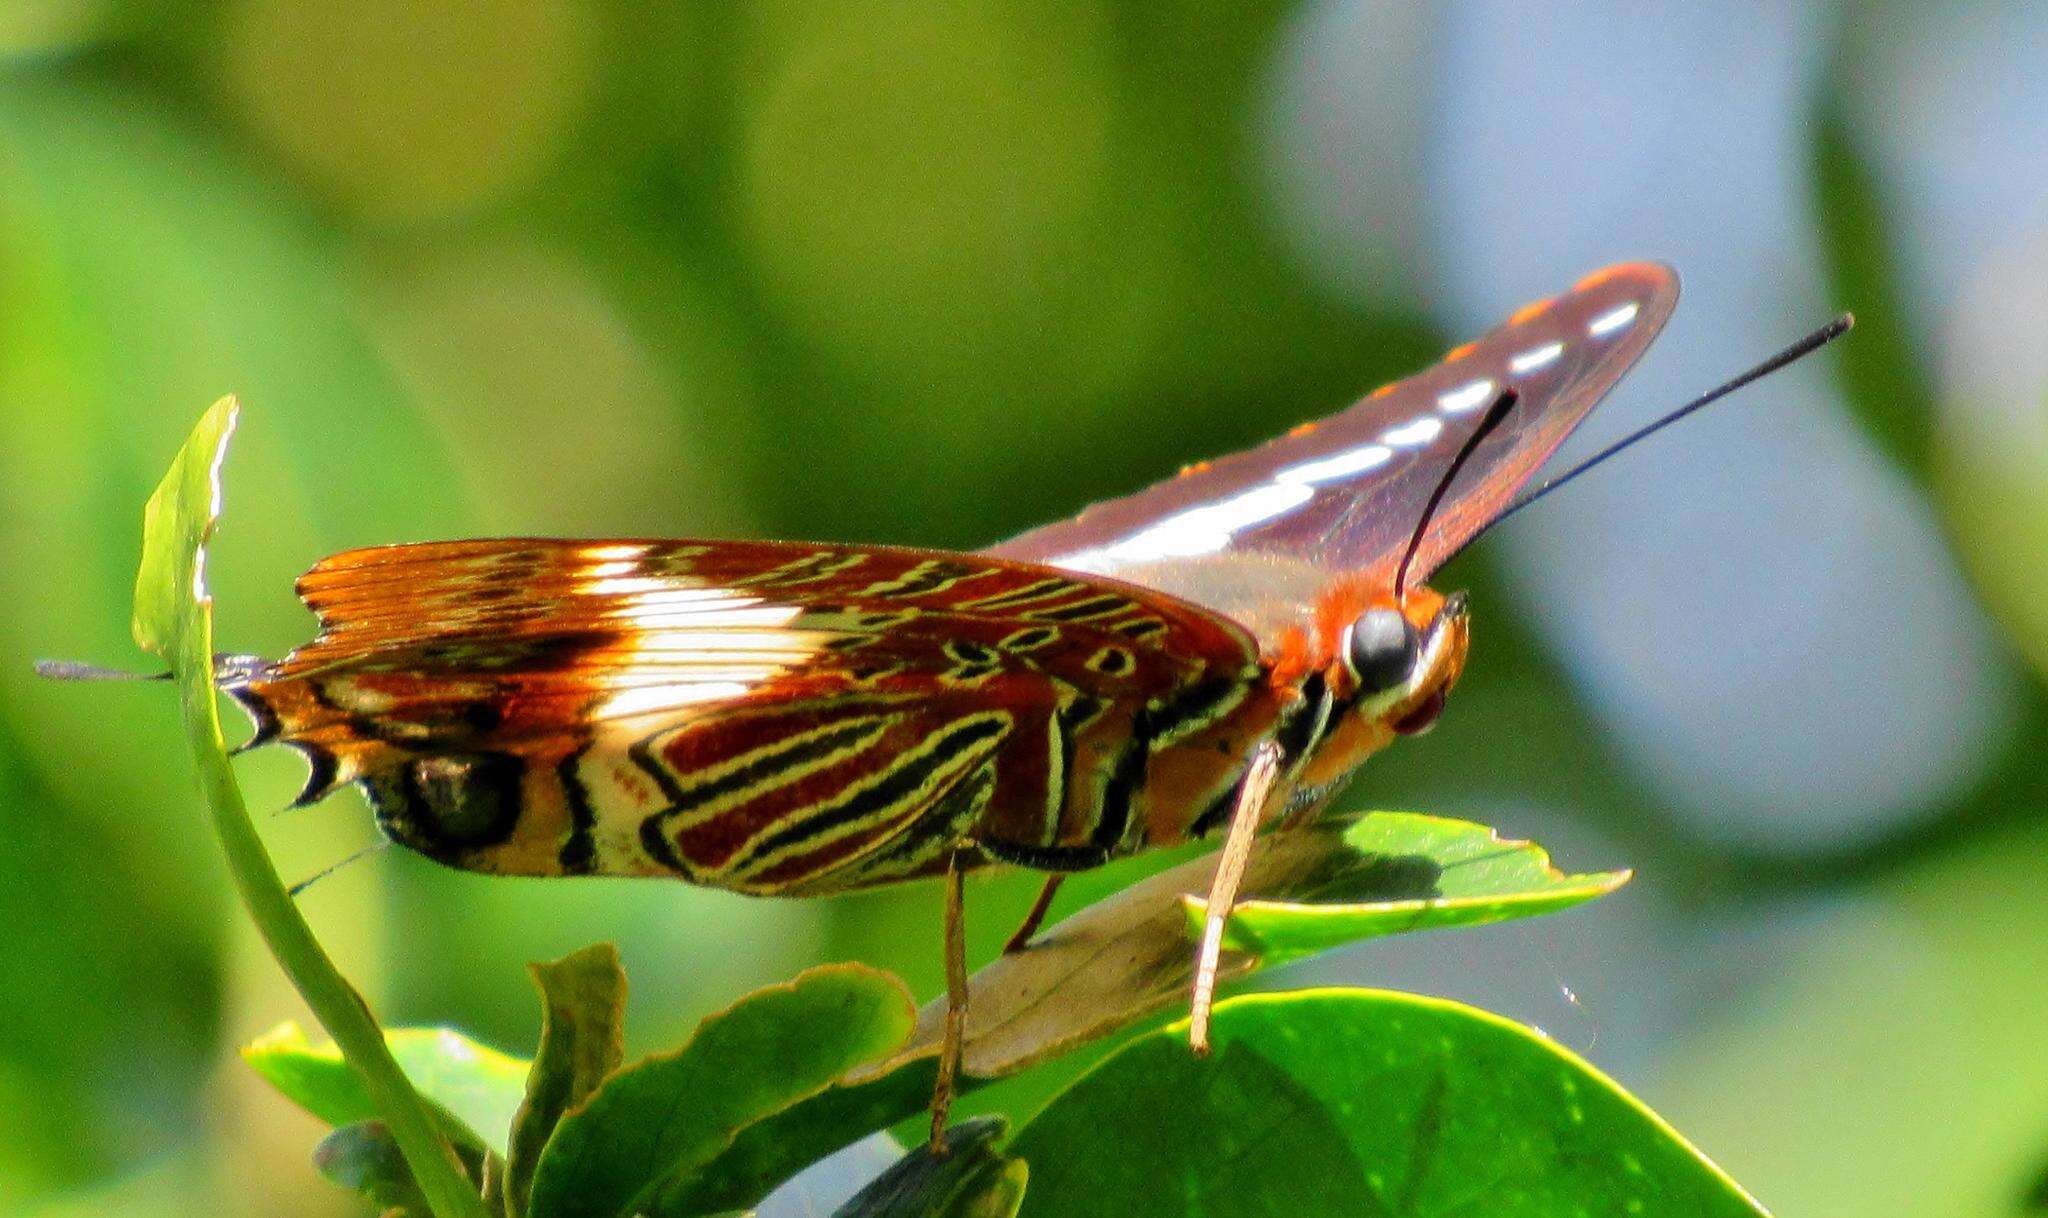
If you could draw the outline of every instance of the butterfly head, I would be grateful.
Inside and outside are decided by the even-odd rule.
[[[1299,787],[1315,793],[1332,788],[1368,757],[1401,736],[1420,734],[1433,726],[1464,667],[1469,639],[1466,598],[1463,592],[1445,596],[1427,588],[1410,587],[1399,602],[1389,595],[1375,598],[1334,626],[1319,670],[1334,709],[1332,720],[1304,763]]]
[[[1382,722],[1390,734],[1417,734],[1429,728],[1442,710],[1446,696],[1462,671],[1468,644],[1466,598],[1463,592],[1444,597],[1426,589],[1415,589],[1400,604],[1390,600],[1370,606],[1345,628],[1336,651],[1332,689],[1348,692],[1356,712]]]

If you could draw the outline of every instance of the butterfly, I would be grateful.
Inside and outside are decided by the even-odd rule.
[[[1654,339],[1677,303],[1677,278],[1661,264],[1611,266],[1334,416],[979,552],[774,541],[494,539],[369,547],[327,557],[297,582],[320,634],[278,662],[239,658],[220,677],[258,725],[251,743],[293,746],[311,765],[301,804],[360,783],[386,835],[444,865],[488,874],[658,876],[757,895],[806,896],[939,876],[947,880],[948,1033],[932,1115],[943,1128],[964,1025],[961,874],[991,864],[1038,869],[1050,878],[1010,950],[1025,950],[1062,876],[1146,849],[1222,832],[1227,837],[1197,961],[1191,1041],[1203,1050],[1222,929],[1255,831],[1316,813],[1369,754],[1434,722],[1466,662],[1468,605],[1421,582],[1515,503],[1515,494]]]

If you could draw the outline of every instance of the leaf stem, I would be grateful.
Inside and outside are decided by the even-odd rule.
[[[479,1192],[469,1183],[452,1148],[442,1139],[421,1099],[392,1056],[379,1027],[361,996],[340,974],[289,895],[249,817],[243,797],[228,765],[211,683],[210,646],[196,658],[182,653],[176,666],[188,739],[199,769],[203,793],[241,899],[273,956],[351,1067],[357,1071],[433,1211],[434,1218],[488,1218]]]

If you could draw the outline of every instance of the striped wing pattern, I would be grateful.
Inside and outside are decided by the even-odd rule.
[[[329,557],[300,580],[299,593],[320,618],[320,636],[275,665],[252,664],[227,684],[258,720],[258,740],[280,738],[311,759],[310,800],[347,781],[362,781],[386,829],[400,841],[455,867],[500,873],[665,875],[757,894],[829,891],[931,873],[963,841],[989,857],[1049,867],[1086,866],[1187,830],[1189,816],[1167,804],[1227,795],[1249,740],[1273,719],[1251,638],[1222,618],[1172,597],[1107,579],[984,557],[885,547],[683,540],[598,542],[507,539],[370,548]]]

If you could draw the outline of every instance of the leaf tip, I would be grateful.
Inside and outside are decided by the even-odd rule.
[[[222,468],[239,415],[238,401],[231,395],[218,399],[196,422],[145,507],[142,554],[137,574],[131,632],[143,650],[168,657],[176,641],[188,628],[187,605],[196,602],[203,616],[209,601],[205,580],[205,546],[222,512]]]
[[[239,1048],[239,1055],[246,1061],[250,1062],[282,1052],[302,1052],[310,1049],[310,1042],[302,1026],[295,1020],[287,1019],[244,1044]]]

